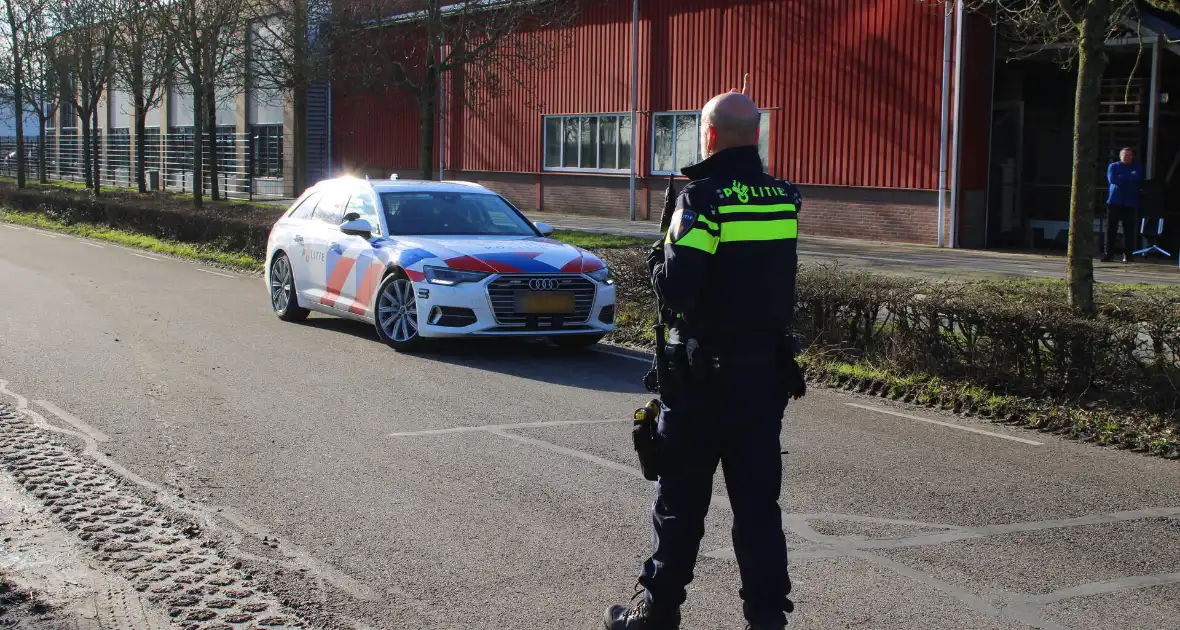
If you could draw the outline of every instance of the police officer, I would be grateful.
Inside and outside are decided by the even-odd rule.
[[[801,202],[796,186],[765,174],[758,150],[759,110],[746,94],[732,91],[709,100],[701,112],[701,144],[704,160],[681,170],[691,181],[679,193],[669,231],[648,259],[653,285],[664,306],[674,314],[668,344],[682,360],[680,383],[660,383],[661,409],[656,441],[659,454],[657,498],[653,506],[654,553],[643,563],[634,604],[609,608],[604,615],[607,630],[666,630],[679,628],[681,607],[693,574],[718,464],[722,465],[734,518],[733,544],[740,569],[744,615],[753,630],[783,629],[794,604],[787,598],[791,588],[779,500],[782,474],[780,431],[789,396],[803,396],[805,385],[794,360],[794,341],[788,334],[795,300],[797,215]]]

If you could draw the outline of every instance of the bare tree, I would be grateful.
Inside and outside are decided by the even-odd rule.
[[[61,81],[63,85],[76,84],[76,88],[62,90],[63,96],[76,107],[81,123],[83,138],[83,161],[86,184],[96,196],[101,192],[100,161],[97,143],[98,107],[109,84],[114,66],[114,47],[117,28],[117,8],[112,0],[58,1],[50,6],[52,24],[69,25],[67,29],[56,35],[50,49],[54,62],[62,76],[71,77],[73,81]]]
[[[1095,251],[1093,231],[1095,192],[1098,169],[1098,126],[1100,85],[1108,61],[1106,40],[1122,29],[1125,19],[1137,11],[1136,0],[960,0],[966,10],[977,11],[991,17],[1006,39],[1031,54],[1044,50],[1047,45],[1066,44],[1069,52],[1064,61],[1077,66],[1068,254],[1070,306],[1086,316],[1095,314],[1093,259]],[[1177,10],[1178,0],[1146,0],[1151,4],[1166,10]],[[944,0],[949,9],[957,0]]]
[[[496,97],[515,86],[522,86],[527,73],[555,66],[573,39],[565,27],[577,17],[588,0],[504,0],[490,3],[486,0],[422,0],[413,3],[372,0],[342,3],[333,15],[335,68],[351,89],[381,90],[387,85],[410,94],[418,104],[420,129],[420,168],[423,179],[434,179],[434,136],[441,86],[450,73],[456,95],[470,112],[480,116],[483,100]],[[391,16],[397,7],[410,5],[418,10]]]
[[[15,120],[17,185],[20,189],[26,187],[26,156],[24,134],[24,112],[26,104],[26,81],[22,41],[26,36],[31,21],[39,19],[43,9],[39,0],[4,0],[5,7],[5,19],[3,35],[10,53],[6,57],[5,70],[2,83],[10,92],[11,108]]]
[[[42,10],[35,19],[29,20],[20,41],[26,91],[26,110],[34,114],[38,123],[38,181],[43,184],[47,183],[46,136],[47,123],[56,115],[59,90],[57,73],[52,66],[48,48],[52,40],[53,31],[47,13]]]
[[[211,198],[215,201],[220,198],[217,175],[216,106],[218,88],[239,89],[242,83],[246,26],[251,10],[250,5],[242,0],[176,0],[169,4],[170,11],[168,30],[178,73],[191,89],[193,100],[194,130],[193,153],[194,205],[201,207],[205,172],[209,173]],[[203,146],[207,143],[209,168],[205,167]]]
[[[138,192],[146,192],[145,169],[145,152],[146,120],[148,112],[161,104],[175,66],[172,46],[168,39],[168,14],[164,9],[163,0],[123,0],[116,35],[115,58],[115,82],[129,93],[132,101],[135,132],[135,170]]]
[[[332,12],[305,0],[258,0],[256,11],[258,18],[250,27],[248,84],[259,98],[271,101],[279,101],[285,93],[292,107],[293,121],[291,132],[293,161],[292,172],[294,194],[298,195],[307,185],[307,146],[308,90],[329,78],[330,72],[329,58],[330,50],[316,34],[328,31]]]

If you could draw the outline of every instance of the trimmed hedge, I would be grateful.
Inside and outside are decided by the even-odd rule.
[[[1180,421],[1180,288],[1150,286],[1097,286],[1098,318],[1081,318],[1068,309],[1064,282],[933,281],[887,276],[831,266],[802,266],[797,287],[796,331],[813,361],[867,363],[905,374],[923,374],[980,387],[997,394],[1046,399],[1082,406],[1100,405],[1140,410]],[[646,329],[653,323],[654,300],[640,248],[601,253],[613,270],[621,300],[632,321],[620,322],[622,342],[647,346],[652,340]]]
[[[264,258],[269,231],[285,208],[277,206],[273,208],[253,204],[218,202],[207,202],[201,210],[193,207],[191,200],[160,194],[143,195],[131,192],[109,191],[96,199],[82,190],[77,191],[56,186],[35,186],[22,190],[11,184],[3,183],[0,187],[0,205],[20,211],[41,213],[64,224],[91,223],[129,230],[165,239],[196,244],[212,244],[226,251],[243,252],[260,259]]]
[[[1132,407],[1176,417],[1180,404],[1180,289],[1161,287],[1096,287],[1099,315],[1093,319],[1079,317],[1068,308],[1065,284],[1049,282],[933,282],[848,271],[835,268],[805,268],[800,275],[796,328],[813,352],[838,360],[874,360],[904,372],[931,374],[956,381],[968,382],[1000,393]]]

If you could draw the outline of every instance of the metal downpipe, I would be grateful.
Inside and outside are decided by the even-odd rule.
[[[949,115],[951,53],[952,17],[949,8],[945,11],[944,24],[941,113],[938,184],[937,237],[937,246],[941,248],[944,244],[946,204],[947,162]]]

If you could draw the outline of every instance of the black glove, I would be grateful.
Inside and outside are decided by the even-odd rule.
[[[788,380],[789,393],[792,398],[797,400],[801,398],[806,394],[807,386],[803,370],[793,357],[790,361]]]
[[[646,259],[647,266],[649,270],[649,273],[652,273],[658,264],[665,262],[665,254],[662,241],[657,241],[648,252]]]
[[[806,394],[807,386],[803,369],[798,363],[796,358],[800,348],[797,338],[793,335],[788,335],[779,343],[780,365],[784,369],[785,385],[790,397],[797,400],[801,398]]]

